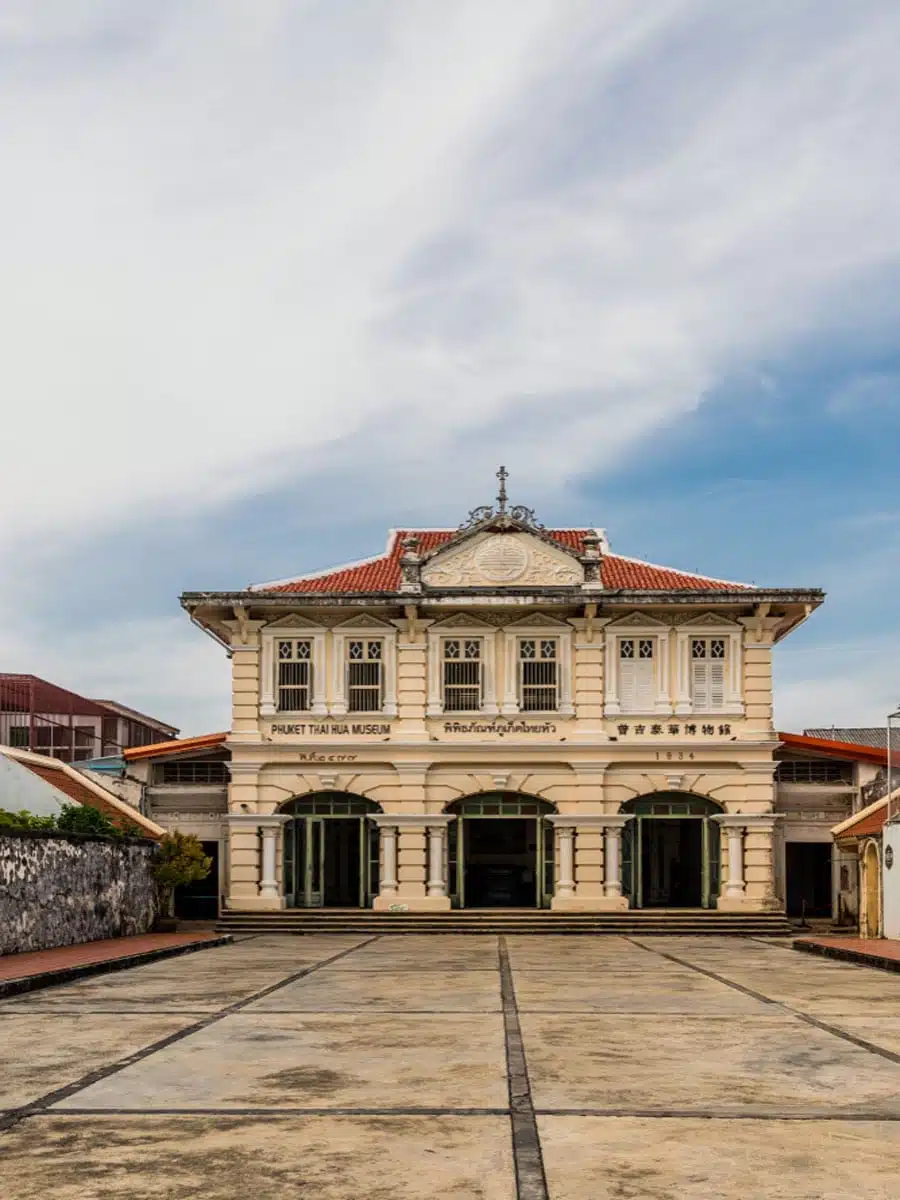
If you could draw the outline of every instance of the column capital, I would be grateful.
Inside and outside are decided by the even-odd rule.
[[[773,829],[776,822],[783,819],[784,814],[776,813],[751,814],[746,813],[724,813],[712,815],[712,819],[725,829]]]

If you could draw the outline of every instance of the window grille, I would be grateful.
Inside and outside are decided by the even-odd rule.
[[[371,640],[350,640],[347,644],[347,678],[348,708],[350,712],[374,712],[381,711],[383,704],[383,656],[384,642],[378,638]]]
[[[445,711],[455,712],[476,711],[481,708],[483,679],[482,662],[482,640],[477,639],[445,639],[443,643],[443,706]]]
[[[558,642],[556,638],[546,639],[522,639],[519,643],[519,677],[520,707],[522,711],[555,711],[558,706]]]
[[[655,638],[624,638],[619,640],[619,673],[618,690],[620,707],[623,712],[637,713],[653,711],[655,697],[654,687],[655,681]]]
[[[726,643],[724,638],[692,638],[691,643],[692,681],[692,696],[694,709],[698,711],[714,711],[725,707],[725,673]]]
[[[281,640],[277,644],[278,667],[277,688],[277,711],[294,712],[310,711],[311,706],[312,680],[312,640]]]
[[[183,762],[166,762],[158,765],[155,774],[156,784],[173,785],[183,784],[204,785],[226,784],[228,778],[226,764],[221,761],[187,761]]]
[[[853,784],[853,769],[851,764],[838,761],[818,760],[808,760],[796,761],[786,760],[778,763],[775,774],[775,779],[780,782],[822,784],[834,783],[845,784]]]

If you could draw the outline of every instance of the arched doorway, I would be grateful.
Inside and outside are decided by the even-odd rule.
[[[623,835],[622,870],[623,893],[629,896],[631,906],[637,908],[716,908],[719,887],[720,831],[714,816],[724,810],[707,798],[679,792],[660,792],[631,800],[622,805],[621,812],[634,814],[634,819],[626,823]]]
[[[556,811],[554,804],[539,798],[512,792],[491,792],[460,799],[447,806],[445,811],[457,816],[448,828],[448,879],[453,907],[473,908],[520,907],[548,907],[553,893],[553,829],[546,816]]]
[[[293,799],[282,806],[280,811],[293,817],[284,825],[283,870],[285,902],[287,907],[371,907],[372,899],[378,888],[379,845],[377,828],[368,815],[382,810],[375,802],[350,793],[321,792]]]
[[[880,860],[878,846],[874,841],[869,841],[866,847],[864,857],[865,889],[865,904],[864,925],[862,936],[869,938],[878,938],[880,929],[880,895],[881,891],[880,872]]]

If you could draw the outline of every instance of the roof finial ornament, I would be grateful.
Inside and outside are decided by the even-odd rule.
[[[460,532],[479,527],[487,528],[492,525],[505,530],[516,527],[526,527],[538,532],[544,532],[544,526],[537,521],[534,511],[523,504],[509,506],[506,485],[509,474],[505,466],[501,465],[496,475],[500,485],[496,501],[496,507],[488,505],[479,506],[471,511],[466,520],[459,527]]]
[[[498,515],[505,515],[508,497],[507,498],[506,481],[509,476],[505,466],[501,465],[496,475],[500,483],[500,489],[497,497],[498,507],[497,511]]]

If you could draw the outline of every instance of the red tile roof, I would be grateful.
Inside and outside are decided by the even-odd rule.
[[[418,551],[425,555],[456,537],[456,530],[392,531],[386,554],[323,573],[317,573],[271,584],[256,585],[251,590],[274,593],[393,593],[400,589],[400,559],[403,553],[402,540],[410,532],[419,539]],[[749,586],[679,571],[630,558],[608,554],[603,556],[601,567],[602,584],[606,589],[731,591]],[[570,550],[581,552],[583,538],[591,531],[584,529],[554,529],[545,532],[557,543]]]
[[[843,826],[835,836],[839,839],[854,838],[881,835],[887,814],[886,797],[879,803],[879,807],[862,812],[857,820],[851,824]]]
[[[140,828],[146,837],[160,838],[165,830],[114,796],[105,796],[99,786],[92,787],[78,776],[74,768],[50,758],[38,762],[39,756],[28,753],[14,755],[14,760],[80,805],[96,808],[121,829],[131,826]]]

